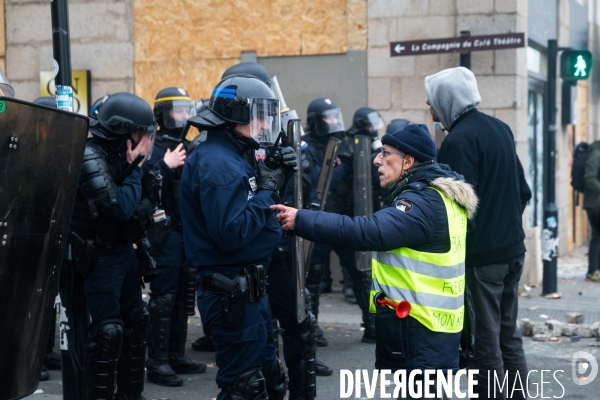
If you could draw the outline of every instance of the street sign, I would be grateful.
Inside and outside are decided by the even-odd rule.
[[[560,75],[563,80],[572,81],[588,79],[592,65],[592,55],[590,51],[584,50],[566,50],[561,54],[560,61]]]
[[[390,47],[391,57],[433,54],[455,52],[465,52],[503,49],[525,47],[525,41],[524,33],[511,33],[507,34],[501,34],[477,36],[431,39],[411,41],[391,42]]]

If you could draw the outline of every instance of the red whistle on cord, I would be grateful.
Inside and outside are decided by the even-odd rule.
[[[411,304],[407,300],[403,300],[397,303],[393,301],[386,299],[383,293],[379,292],[374,298],[375,304],[382,307],[389,306],[395,309],[396,316],[401,319],[406,318],[410,313],[411,308]]]

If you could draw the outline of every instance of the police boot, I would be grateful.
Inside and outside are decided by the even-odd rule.
[[[298,347],[296,353],[292,355],[290,360],[286,359],[286,364],[288,364],[289,384],[289,400],[313,400],[316,396],[316,376],[315,372],[316,334],[316,320],[311,312],[307,310],[306,318],[299,324],[285,330],[282,335],[295,337],[301,343]]]
[[[56,321],[56,309],[55,309],[52,316],[49,333],[47,339],[46,351],[44,357],[43,363],[46,368],[50,370],[61,370],[62,366],[62,359],[60,355],[53,351],[55,341]]]
[[[333,369],[329,367],[321,360],[317,358],[315,358],[315,375],[318,376],[328,376],[332,375],[333,371]]]
[[[181,302],[177,300],[173,315],[176,320],[177,329],[176,332],[172,332],[169,342],[169,352],[168,361],[172,369],[178,374],[195,374],[204,373],[207,368],[206,364],[200,363],[196,363],[185,355],[185,348],[187,335],[188,321],[188,317]]]
[[[205,352],[215,352],[216,350],[213,341],[212,336],[208,335],[203,335],[197,339],[193,342],[192,342],[191,346],[194,351]]]
[[[42,365],[42,368],[40,374],[39,381],[45,381],[49,380],[50,376],[47,367],[44,365]]]
[[[374,317],[369,311],[371,280],[363,271],[357,271],[352,278],[356,299],[358,304],[361,309],[363,316],[363,323],[364,331],[362,341],[364,343],[375,343],[376,341]]]
[[[276,357],[272,364],[271,370],[266,384],[267,388],[268,398],[270,400],[284,400],[287,392],[288,384],[288,377],[283,366],[282,362]]]
[[[149,312],[145,302],[133,308],[122,313],[124,324],[123,344],[117,370],[117,391],[120,396],[128,396],[120,398],[131,400],[143,400],[142,393],[144,389],[144,372],[146,353],[145,341],[150,318]]]
[[[169,343],[170,327],[172,312],[175,302],[175,297],[172,293],[160,296],[154,296],[151,300],[150,304],[151,318],[151,330],[152,345],[149,349],[149,357],[146,363],[147,375],[148,380],[159,385],[171,387],[183,385],[183,380],[176,375],[169,363]]]
[[[221,389],[224,392],[228,392],[230,396],[231,400],[269,400],[267,393],[266,382],[260,367],[258,367],[247,371],[239,375],[235,381],[230,385]]]
[[[83,373],[86,396],[87,399],[96,400],[96,399],[113,400],[115,387],[117,364],[123,340],[123,322],[119,319],[107,319],[105,320],[95,321],[90,329],[90,340],[87,347],[86,356]]]
[[[355,294],[351,277],[347,270],[347,269],[342,267],[343,277],[344,293],[345,301],[350,304],[357,304],[357,300]]]

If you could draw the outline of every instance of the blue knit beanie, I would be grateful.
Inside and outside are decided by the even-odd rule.
[[[382,144],[386,144],[394,147],[406,154],[414,157],[419,162],[424,162],[436,159],[437,151],[436,145],[432,138],[426,125],[422,124],[409,124],[400,130],[393,133],[389,133],[384,135],[381,140]]]

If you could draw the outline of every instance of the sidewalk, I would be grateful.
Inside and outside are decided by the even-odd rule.
[[[519,319],[528,318],[534,321],[553,319],[566,322],[566,312],[579,312],[583,314],[585,324],[591,324],[600,320],[600,283],[584,281],[587,271],[587,252],[588,246],[584,245],[576,248],[564,256],[558,258],[558,291],[562,296],[558,299],[548,299],[541,295],[542,291],[541,286],[522,293],[519,302]]]

